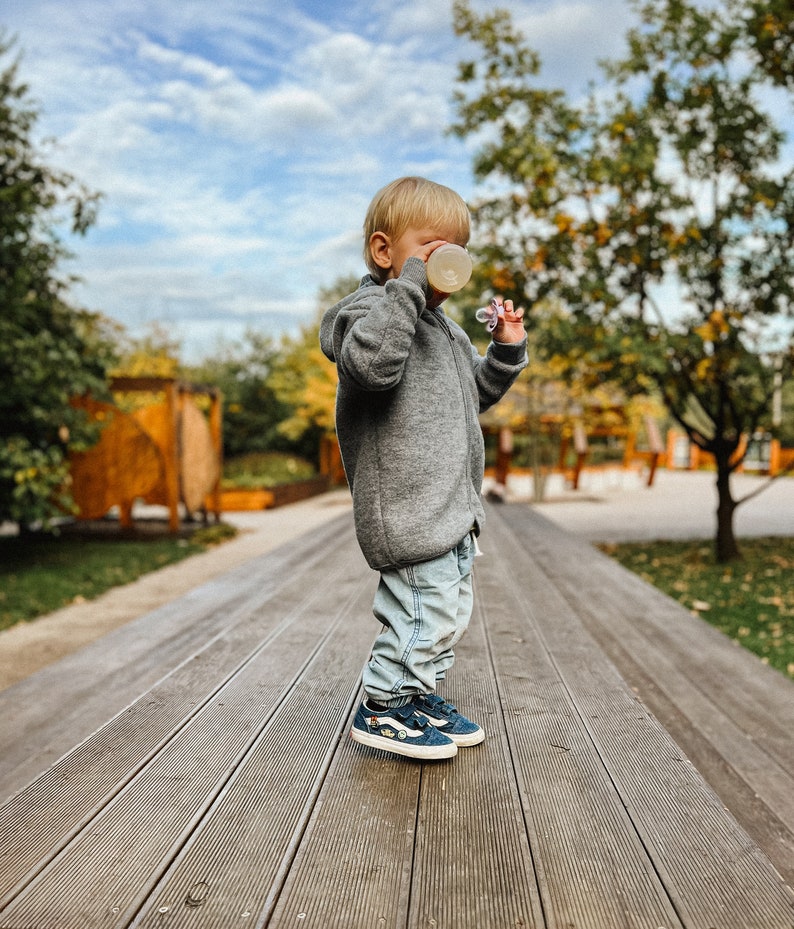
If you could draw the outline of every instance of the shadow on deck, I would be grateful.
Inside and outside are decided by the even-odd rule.
[[[791,929],[794,921],[794,782],[794,685],[588,545],[559,530],[523,505],[492,506],[476,569],[477,607],[444,694],[485,727],[487,741],[447,762],[420,764],[359,747],[346,736],[358,698],[358,676],[376,631],[370,609],[376,580],[359,555],[349,514],[184,596],[0,694],[0,870],[0,928],[213,927],[433,927],[453,929],[511,927]]]

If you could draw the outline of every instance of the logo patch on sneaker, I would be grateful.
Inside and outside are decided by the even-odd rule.
[[[367,729],[374,735],[389,739],[408,740],[421,740],[428,725],[427,719],[423,716],[398,708],[393,715],[387,713],[377,714],[369,710],[364,717],[364,723]],[[410,721],[410,725],[406,725],[406,721]]]

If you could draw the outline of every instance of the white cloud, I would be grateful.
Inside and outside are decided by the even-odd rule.
[[[622,52],[624,36],[633,19],[627,0],[527,0],[501,5],[510,11],[514,25],[522,34],[527,44],[539,54],[542,64],[541,81],[577,94],[584,90],[589,80],[596,79],[600,72],[596,63],[600,59],[614,56]],[[472,5],[480,15],[493,11],[494,5],[487,0],[473,0]]]
[[[218,134],[231,141],[255,143],[280,154],[286,154],[296,144],[312,135],[325,134],[336,125],[338,115],[317,91],[296,86],[282,86],[273,91],[258,93],[242,83],[233,80],[213,87],[198,87],[182,81],[171,81],[161,87],[159,95],[173,107],[177,119],[184,124],[196,127],[204,134]]]
[[[69,268],[84,277],[75,298],[134,327],[156,320],[187,334],[194,353],[202,338],[210,351],[218,334],[253,324],[275,331],[313,316],[316,291],[343,274],[364,273],[360,252],[362,218],[374,190],[401,174],[426,174],[471,196],[471,143],[447,136],[456,63],[467,52],[451,30],[451,0],[193,0],[186,4],[156,0],[18,0],[3,14],[10,33],[18,35],[24,56],[22,74],[42,108],[41,135],[56,135],[55,164],[105,194],[97,227],[71,245],[79,257]],[[597,73],[594,58],[617,53],[628,23],[629,0],[513,0],[504,4],[545,61],[544,80],[577,92]],[[481,13],[494,10],[489,0],[472,0]]]
[[[149,61],[178,71],[182,73],[199,77],[209,84],[221,85],[233,80],[234,73],[229,67],[216,65],[204,58],[195,55],[164,47],[141,36],[138,46],[138,55],[144,61]]]
[[[436,0],[430,3],[419,0],[409,0],[409,2],[395,3],[391,0],[373,0],[370,5],[372,12],[382,24],[382,33],[392,40],[402,39],[413,43],[420,41],[430,47],[447,46],[451,40],[452,10],[451,0]]]
[[[315,159],[307,158],[290,166],[291,173],[295,175],[312,175],[328,178],[343,178],[347,176],[355,176],[359,177],[374,174],[381,168],[381,161],[372,153],[355,149],[336,159],[334,152],[318,155]]]

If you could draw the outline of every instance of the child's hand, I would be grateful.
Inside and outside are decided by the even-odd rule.
[[[439,239],[426,243],[417,245],[416,247],[412,252],[412,257],[419,257],[426,264],[432,252],[443,245],[447,244],[447,241],[443,239]]]
[[[522,321],[524,313],[523,308],[514,309],[512,300],[505,300],[504,305],[504,315],[500,314],[497,325],[492,334],[493,340],[503,343],[517,343],[522,341],[526,335]]]

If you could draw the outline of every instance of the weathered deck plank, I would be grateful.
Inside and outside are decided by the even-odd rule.
[[[506,507],[500,512],[516,533],[521,547],[528,548],[547,582],[551,581],[622,675],[670,733],[744,827],[763,848],[789,883],[794,882],[794,692],[792,683],[629,571],[616,571],[615,563],[592,547],[571,538],[534,513],[523,508]]]
[[[607,559],[521,507],[494,507],[476,572],[477,606],[445,694],[485,725],[489,739],[450,761],[421,765],[360,747],[346,736],[358,694],[358,675],[375,631],[370,609],[375,577],[363,565],[346,515],[320,534],[258,560],[227,584],[211,584],[170,611],[177,628],[160,636],[175,643],[171,667],[153,640],[135,654],[135,662],[154,662],[163,673],[120,713],[136,670],[131,667],[117,690],[106,676],[109,721],[0,808],[0,928],[33,929],[292,927],[450,927],[468,929],[515,926],[591,929],[792,929],[794,898],[771,863],[714,792],[621,674],[624,653],[664,699],[698,733],[712,721],[710,752],[725,751],[746,785],[764,786],[763,807],[785,825],[789,805],[785,708],[778,719],[765,719],[764,692],[783,700],[794,692],[782,676],[748,686],[752,706],[733,716],[734,699],[717,708],[719,689],[742,665],[719,638],[688,623],[682,645],[666,630],[671,604]],[[691,677],[698,667],[682,660],[696,645],[713,650],[718,671],[707,687]],[[70,680],[73,662],[61,668],[76,704],[68,711],[72,733],[82,698],[97,712],[98,694],[82,697]],[[23,738],[0,730],[20,774]],[[643,608],[666,621],[636,621]],[[758,732],[755,757],[746,726]]]
[[[226,927],[253,917],[255,923],[266,917],[290,864],[303,828],[316,800],[357,690],[351,686],[366,657],[359,634],[344,615],[338,615],[326,638],[253,743],[193,833],[181,842],[178,856],[145,902],[135,900],[135,925],[161,927],[164,915],[182,912],[181,925],[197,906],[185,908],[185,900],[201,901],[200,926]],[[346,605],[360,613],[369,602],[371,593],[367,588]]]
[[[274,924],[318,927],[377,926],[451,926],[474,929],[489,926],[543,926],[539,897],[495,685],[489,666],[482,624],[476,616],[468,637],[468,647],[458,655],[454,686],[447,692],[479,718],[490,735],[482,746],[460,753],[454,761],[418,767],[407,760],[389,760],[380,753],[351,744],[341,747],[338,771],[332,772],[302,845],[300,865],[294,867],[275,917]],[[356,900],[355,920],[349,902]]]
[[[337,548],[340,522],[329,524],[268,554],[195,589],[189,594],[126,625],[67,658],[0,693],[0,801],[5,800],[54,762],[167,676],[181,664],[212,650],[214,638],[249,615],[265,615],[268,602],[278,595],[279,588],[293,576],[298,563],[308,572]]]
[[[786,917],[784,900],[775,901],[779,878],[754,843],[725,812],[724,807],[661,726],[636,699],[562,597],[549,590],[545,609],[525,594],[525,614],[531,614],[568,687],[583,727],[595,744],[606,771],[678,913],[685,925],[709,927],[718,924],[729,911],[740,926],[764,928]],[[523,551],[517,536],[500,545],[500,550],[513,550],[525,584],[518,589],[522,592],[543,585],[545,575]],[[499,521],[495,531],[504,531],[504,524]],[[766,907],[768,887],[770,906]]]
[[[679,924],[621,800],[612,785],[595,745],[582,724],[572,689],[539,631],[533,611],[529,611],[515,579],[523,576],[521,558],[507,535],[489,536],[488,555],[478,567],[478,587],[488,619],[491,646],[504,717],[519,782],[544,903],[551,925],[606,926],[627,924],[669,926]]]
[[[0,902],[31,865],[46,853],[51,856],[86,824],[149,764],[170,747],[179,731],[194,724],[196,718],[226,688],[234,685],[235,679],[252,659],[272,656],[271,642],[283,651],[286,633],[294,626],[308,630],[304,647],[317,638],[311,623],[322,623],[327,611],[319,588],[307,605],[306,576],[293,572],[269,594],[258,590],[245,607],[226,611],[220,603],[228,628],[218,636],[212,626],[200,649],[153,688],[73,750],[0,810]],[[338,546],[329,570],[341,592],[362,580],[346,564],[354,548],[350,539],[347,546]],[[266,712],[268,693],[258,693],[254,714]],[[308,560],[309,566],[327,562],[325,554],[318,552],[316,561]],[[304,660],[304,650],[295,650],[294,658]],[[215,595],[218,589],[211,584],[207,595]],[[67,807],[62,806],[62,797],[70,799]],[[226,592],[236,604],[236,593]],[[202,641],[198,632],[195,647]],[[299,620],[310,623],[301,627]]]

